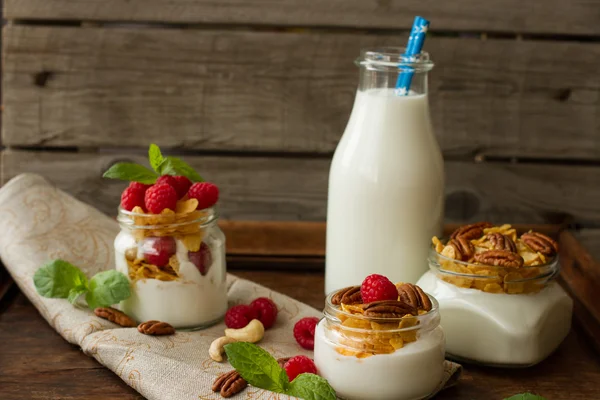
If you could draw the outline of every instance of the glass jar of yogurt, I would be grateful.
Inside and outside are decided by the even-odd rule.
[[[217,224],[218,216],[215,209],[167,211],[161,214],[146,214],[141,212],[127,211],[120,207],[118,217],[121,230],[114,242],[117,270],[125,274],[131,280],[132,296],[120,303],[121,310],[139,322],[153,320],[165,321],[178,329],[197,329],[211,325],[223,318],[227,308],[226,269],[225,258],[225,236]]]
[[[491,251],[474,246],[476,259],[481,261],[462,261],[432,247],[429,257],[430,270],[421,277],[417,284],[439,301],[439,309],[446,338],[446,345],[448,357],[463,361],[495,366],[520,367],[531,366],[545,359],[559,346],[570,330],[573,304],[571,298],[554,280],[559,272],[559,259],[557,254],[547,257],[530,249],[522,250],[526,245],[516,238],[516,233],[508,233],[505,238],[513,236],[517,251],[513,252],[514,258],[522,265],[487,265],[476,255]],[[543,257],[536,262],[532,257]],[[485,237],[474,241],[485,241]],[[492,264],[494,259],[487,261]]]
[[[347,400],[413,400],[425,398],[432,393],[442,380],[444,368],[444,334],[440,326],[440,318],[437,301],[429,295],[431,306],[429,311],[421,310],[418,315],[407,315],[403,317],[369,316],[358,311],[375,304],[361,305],[334,305],[332,301],[333,293],[327,297],[324,312],[325,317],[318,323],[315,334],[314,360],[320,375],[324,377],[336,391],[338,396]]]

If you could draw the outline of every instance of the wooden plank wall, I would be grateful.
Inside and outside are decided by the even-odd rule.
[[[2,159],[2,182],[24,171],[41,173],[71,193],[109,213],[114,213],[122,184],[101,180],[101,171],[120,159],[140,159],[151,140],[175,154],[182,154],[223,189],[222,216],[235,219],[325,220],[327,168],[351,109],[359,72],[353,63],[362,47],[403,44],[414,15],[423,14],[433,22],[426,46],[437,66],[429,78],[433,123],[447,163],[447,221],[455,222],[488,219],[499,221],[550,223],[569,221],[583,228],[579,233],[590,247],[600,246],[600,79],[597,66],[600,56],[600,0],[557,1],[509,0],[440,2],[433,0],[167,0],[5,0],[4,14],[9,23],[3,30],[3,72]]]

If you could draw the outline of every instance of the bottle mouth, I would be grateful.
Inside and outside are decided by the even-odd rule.
[[[429,53],[423,51],[415,55],[406,55],[406,47],[381,47],[377,48],[369,48],[361,50],[361,56],[354,62],[357,66],[376,71],[404,70],[412,72],[426,72],[432,69],[435,64],[430,60]]]

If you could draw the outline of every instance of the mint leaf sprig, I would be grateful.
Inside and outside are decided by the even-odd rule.
[[[103,174],[104,178],[116,179],[128,181],[134,181],[146,184],[154,184],[159,176],[166,175],[185,176],[193,182],[202,182],[205,180],[188,164],[179,158],[170,156],[164,157],[159,147],[155,144],[150,144],[148,152],[148,160],[152,170],[144,166],[138,164],[121,162],[113,165]]]
[[[336,395],[334,390],[324,378],[314,374],[304,373],[299,375],[290,383],[286,372],[268,352],[254,344],[243,342],[236,342],[224,346],[230,363],[249,384],[256,387],[301,398],[305,400],[336,400]]]
[[[110,270],[98,273],[88,280],[84,273],[77,267],[64,260],[57,259],[50,262],[38,269],[34,275],[34,284],[37,291],[41,296],[49,298],[65,298],[73,305],[80,296],[85,294],[85,298],[89,308],[94,309],[98,307],[107,307],[129,298],[131,294],[129,281],[125,275],[115,270]]]
[[[523,393],[521,394],[514,395],[508,398],[503,399],[505,400],[545,400],[547,399],[541,396],[528,393]]]

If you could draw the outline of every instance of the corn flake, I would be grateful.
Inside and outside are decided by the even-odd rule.
[[[195,211],[198,205],[198,200],[194,198],[190,198],[192,199],[183,200],[179,200],[176,205],[175,213],[180,214],[186,214]]]

